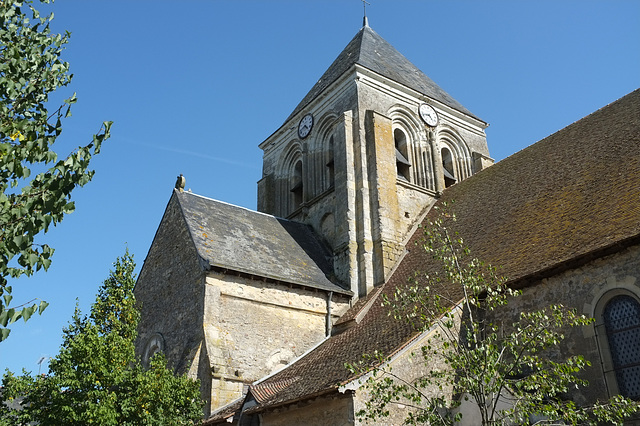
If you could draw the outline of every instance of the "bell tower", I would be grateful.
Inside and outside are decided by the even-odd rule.
[[[321,236],[333,253],[334,274],[330,279],[353,291],[356,297],[363,297],[375,286],[385,281],[404,252],[404,241],[413,227],[443,190],[492,164],[484,131],[487,125],[455,100],[367,25],[366,18],[364,25],[280,127],[259,146],[263,151],[263,177],[258,183],[258,210],[267,213],[308,224]]]

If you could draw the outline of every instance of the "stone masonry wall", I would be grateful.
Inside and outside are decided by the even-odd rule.
[[[422,215],[436,200],[437,192],[433,189],[424,188],[414,183],[397,180],[395,148],[393,129],[401,124],[413,146],[430,146],[428,129],[418,116],[418,106],[426,100],[416,97],[417,94],[388,82],[376,81],[374,77],[364,73],[358,75],[358,97],[359,143],[367,145],[367,155],[361,159],[367,163],[367,186],[371,195],[369,204],[362,207],[370,210],[363,215],[369,217],[373,242],[373,257],[374,283],[378,284],[387,279],[404,250],[402,245],[410,232]],[[438,129],[445,128],[456,135],[457,140],[471,152],[483,158],[489,155],[483,123],[442,105],[429,101],[437,110],[440,118]],[[435,176],[441,168],[440,164],[432,164],[431,171]],[[469,153],[470,173],[475,172]],[[439,153],[433,161],[441,161]]]
[[[583,266],[541,281],[525,289],[523,296],[517,298],[506,307],[511,318],[516,317],[519,312],[542,308],[554,304],[561,303],[589,317],[593,317],[598,301],[610,291],[617,291],[624,289],[640,300],[640,246],[634,246],[619,253],[595,260]],[[610,397],[608,390],[611,386],[605,379],[602,366],[606,353],[601,357],[596,329],[594,324],[580,329],[565,329],[566,339],[552,351],[551,355],[565,358],[572,355],[582,355],[593,364],[584,372],[583,377],[589,381],[589,386],[573,393],[572,397],[580,404],[589,403],[599,399],[606,399]],[[601,318],[596,318],[596,323],[601,322]]]
[[[139,334],[136,343],[136,354],[143,356],[148,339],[159,333],[164,341],[164,352],[169,365],[179,374],[190,372],[193,377],[197,376],[198,351],[203,338],[202,321],[204,294],[204,273],[197,260],[198,256],[190,236],[176,197],[172,195],[137,281],[134,292],[141,311],[141,317],[138,329]]]
[[[412,382],[419,378],[426,376],[430,370],[444,370],[448,368],[442,357],[434,356],[430,358],[427,365],[421,353],[421,347],[428,345],[436,349],[443,342],[437,338],[435,326],[417,338],[400,351],[392,360],[390,364],[392,373],[406,381]],[[379,419],[375,422],[366,422],[361,418],[357,418],[356,424],[361,425],[369,424],[378,425],[402,425],[410,412],[412,403],[400,400],[389,405],[389,416]],[[365,408],[365,404],[370,398],[370,392],[363,387],[359,387],[356,381],[348,388],[354,387],[355,391],[354,402],[354,413]],[[429,396],[436,396],[445,393],[449,397],[452,391],[451,387],[440,389],[436,385],[431,389],[422,389],[423,394]],[[459,325],[459,316],[456,317]]]
[[[303,402],[265,413],[261,417],[261,426],[289,426],[294,425],[317,426],[350,426],[355,424],[352,395],[348,393],[336,396],[326,397],[321,397],[307,402]]]
[[[327,293],[220,273],[210,272],[206,280],[205,312],[204,321],[208,359],[212,374],[211,406],[213,410],[242,396],[242,386],[257,380],[283,367],[326,337]],[[333,295],[332,314],[334,320],[348,308],[348,298]]]

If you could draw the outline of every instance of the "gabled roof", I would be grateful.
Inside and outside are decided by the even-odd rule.
[[[474,115],[443,90],[390,44],[368,26],[364,26],[349,43],[309,92],[298,105],[286,121],[292,118],[318,96],[330,85],[353,66],[357,64],[440,102],[452,108],[477,119]]]
[[[175,190],[173,195],[177,198],[198,254],[207,266],[344,294],[352,294],[326,278],[332,274],[329,252],[309,226],[257,212],[190,193]]]
[[[457,217],[456,229],[470,249],[473,256],[500,268],[498,272],[509,277],[514,285],[522,285],[565,269],[578,266],[592,259],[640,242],[640,89],[479,173],[445,190],[439,204],[454,201],[452,208]],[[393,354],[407,345],[416,334],[404,321],[395,321],[377,295],[370,302],[369,309],[355,325],[328,339],[306,355],[271,377],[253,386],[251,391],[259,404],[248,411],[257,411],[339,390],[339,386],[355,379],[344,364],[358,362],[363,354],[377,351],[384,356]],[[433,259],[417,244],[423,237],[418,230],[406,245],[408,252],[380,293],[392,296],[396,287],[405,283],[417,271],[431,270]],[[459,301],[462,296],[460,289],[445,285],[437,291],[446,292],[446,300]],[[357,313],[347,311],[348,318],[356,318]],[[423,224],[435,214],[432,210]],[[363,309],[357,304],[353,309]]]

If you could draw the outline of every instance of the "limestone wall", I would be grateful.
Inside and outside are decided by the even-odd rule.
[[[206,345],[212,381],[211,405],[214,409],[230,402],[242,395],[242,387],[280,369],[325,338],[327,323],[327,293],[221,273],[210,272],[206,278],[204,326]],[[348,299],[343,296],[334,295],[331,309],[334,320],[348,308]]]
[[[608,293],[614,291],[623,291],[640,299],[640,246],[634,246],[619,253],[595,260],[579,268],[570,270],[549,279],[545,279],[526,289],[523,295],[507,306],[509,314],[514,317],[521,311],[534,309],[560,303],[577,310],[577,312],[592,317],[596,316],[596,324],[579,329],[565,329],[566,339],[552,351],[551,355],[562,357],[581,354],[593,364],[585,372],[583,377],[589,381],[589,386],[573,393],[572,397],[579,403],[593,402],[597,399],[606,399],[616,393],[615,374],[605,378],[602,368],[607,369],[607,362],[610,356],[601,345],[605,331],[598,324],[602,324],[602,319],[597,317],[596,306]]]
[[[191,240],[176,198],[172,197],[159,227],[136,284],[134,292],[141,311],[141,317],[136,348],[138,354],[142,356],[149,338],[158,333],[162,336],[165,355],[169,364],[180,373],[188,372],[203,336],[201,324],[203,311],[204,287],[204,276],[202,268],[197,262],[198,256]]]
[[[353,404],[351,393],[328,397],[321,397],[264,413],[261,417],[261,426],[289,426],[294,425],[317,426],[350,426],[355,424]]]
[[[441,356],[430,357],[428,367],[421,353],[421,348],[426,345],[432,346],[435,350],[443,343],[437,336],[437,326],[434,326],[413,341],[393,356],[391,362],[384,369],[408,382],[412,382],[427,375],[430,370],[444,370],[448,368]],[[401,399],[388,405],[390,416],[378,419],[376,422],[366,421],[358,416],[356,424],[363,425],[367,424],[374,425],[402,425],[412,409],[412,403]],[[354,390],[354,413],[366,408],[366,403],[370,398],[370,392],[362,386],[360,381],[356,379],[353,383],[345,385],[343,391]],[[443,390],[435,386],[429,389],[422,389],[423,394],[429,396],[436,396],[444,393],[448,394],[452,393],[452,388],[443,386]],[[459,315],[455,319],[459,324]],[[378,375],[379,379],[387,376]],[[364,376],[365,381],[369,376]]]

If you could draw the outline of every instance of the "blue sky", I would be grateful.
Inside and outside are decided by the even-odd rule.
[[[64,55],[76,77],[65,96],[77,91],[78,101],[57,145],[60,155],[88,142],[104,120],[114,120],[112,136],[94,162],[95,180],[74,195],[77,210],[41,239],[57,249],[49,272],[13,281],[15,303],[38,297],[51,303],[43,315],[16,325],[8,340],[0,345],[0,369],[38,371],[38,359],[57,355],[62,329],[72,316],[76,300],[85,313],[114,261],[128,247],[141,267],[168,201],[177,175],[183,173],[192,192],[250,208],[256,208],[256,182],[261,178],[261,152],[256,146],[274,132],[361,27],[363,6],[360,0],[182,1],[152,0],[58,0],[51,9],[55,12],[54,29],[72,31],[72,39]],[[634,0],[434,1],[371,0],[367,10],[370,26],[474,114],[491,124],[486,133],[492,157],[499,161],[640,87],[640,2]]]

